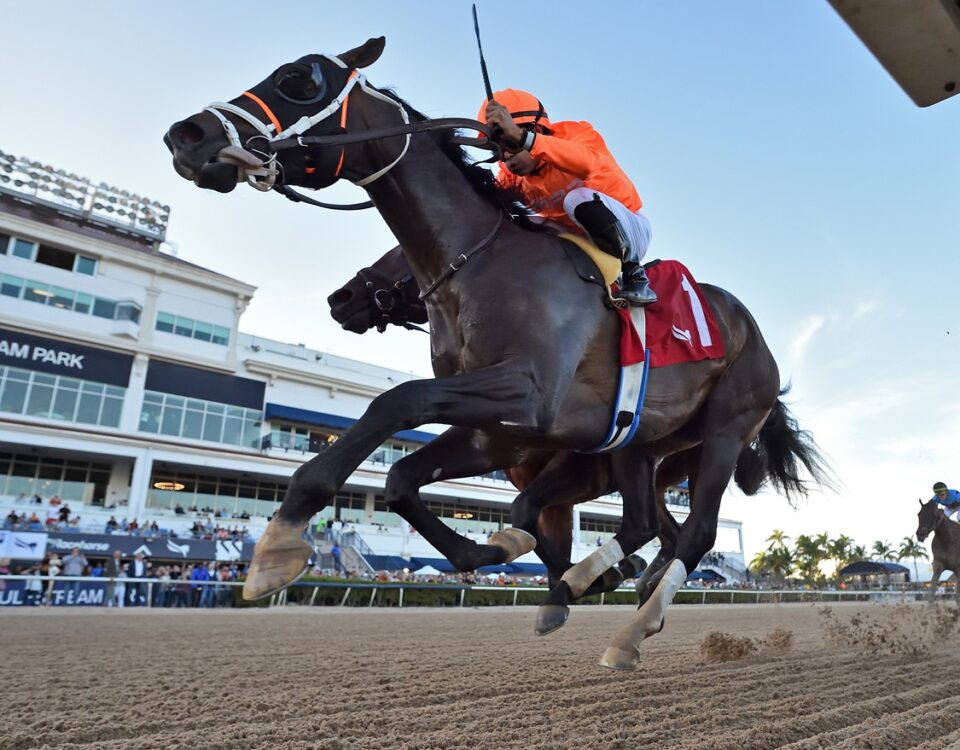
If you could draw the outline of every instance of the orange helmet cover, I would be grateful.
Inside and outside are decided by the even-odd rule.
[[[494,92],[493,99],[507,108],[510,112],[512,119],[518,124],[525,124],[530,123],[540,125],[548,129],[551,128],[551,123],[541,102],[532,93],[510,88]],[[477,118],[481,122],[486,124],[485,110],[490,100],[485,100],[481,106]]]

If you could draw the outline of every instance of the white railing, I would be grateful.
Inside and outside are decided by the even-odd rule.
[[[690,594],[699,595],[700,604],[714,603],[729,604],[766,604],[854,601],[903,602],[929,598],[931,591],[924,589],[818,591],[809,590],[704,589],[683,586],[676,595],[684,595],[678,604],[690,603]],[[380,591],[398,590],[398,606],[403,608],[404,590],[459,591],[458,605],[463,607],[467,591],[483,591],[512,592],[512,606],[516,606],[520,592],[548,592],[550,588],[543,586],[512,586],[403,582],[339,582],[323,581],[319,582],[298,582],[291,586],[298,588],[314,588],[307,605],[314,605],[320,589],[345,589],[339,605],[343,607],[354,590],[371,590],[368,606],[373,606]],[[48,600],[57,583],[92,582],[108,585],[115,584],[146,587],[146,606],[152,606],[155,586],[165,586],[167,592],[181,585],[234,587],[242,586],[244,581],[215,581],[174,579],[166,581],[155,578],[115,578],[84,576],[38,576],[5,574],[0,576],[0,580],[41,581],[43,588],[41,595]],[[289,587],[271,597],[270,606],[281,606],[287,603]],[[618,588],[615,593],[636,593],[632,586]],[[938,599],[954,598],[953,592],[935,594]],[[605,604],[606,594],[599,594],[599,604]]]

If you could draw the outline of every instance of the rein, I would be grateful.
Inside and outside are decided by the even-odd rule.
[[[490,246],[499,232],[503,222],[503,213],[499,212],[496,224],[490,232],[478,243],[469,250],[459,255],[455,261],[450,263],[441,275],[423,291],[418,295],[421,301],[425,300],[435,292],[437,288],[459,270],[472,258],[477,256]]]

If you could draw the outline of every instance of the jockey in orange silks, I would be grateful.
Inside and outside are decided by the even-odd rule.
[[[497,91],[480,109],[477,119],[501,129],[505,160],[500,164],[499,185],[516,190],[530,207],[544,218],[556,221],[578,233],[586,232],[598,247],[622,261],[621,296],[633,305],[644,305],[657,301],[641,263],[651,239],[650,223],[641,211],[642,203],[635,187],[617,163],[599,133],[587,122],[551,122],[539,100],[530,93],[513,89]]]

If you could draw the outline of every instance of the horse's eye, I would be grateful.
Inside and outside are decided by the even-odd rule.
[[[273,81],[280,96],[289,101],[302,104],[316,102],[325,95],[326,86],[319,63],[308,65],[301,63],[290,63],[279,68],[273,76]]]

